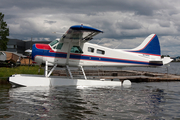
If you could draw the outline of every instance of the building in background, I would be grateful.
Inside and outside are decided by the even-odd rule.
[[[25,42],[21,40],[15,39],[9,39],[8,44],[7,42],[7,47],[6,51],[19,53],[24,54],[25,44]]]
[[[30,46],[36,43],[48,44],[52,41],[32,41],[32,42],[31,44],[31,40],[23,40],[13,39],[9,39],[8,43],[7,44],[7,50],[5,51],[11,52],[15,52],[21,54],[25,54],[25,50],[32,48],[32,46]]]

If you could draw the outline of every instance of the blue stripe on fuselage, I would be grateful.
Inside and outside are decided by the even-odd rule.
[[[88,56],[74,55],[75,54],[69,56],[71,57],[69,58],[74,59],[89,60],[95,61],[108,62],[124,63],[130,64],[134,64],[149,65],[153,65],[160,66],[163,64],[152,63],[146,62],[136,61],[128,60],[118,59],[108,58],[100,57]]]

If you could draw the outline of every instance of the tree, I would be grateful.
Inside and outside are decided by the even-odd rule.
[[[6,37],[9,36],[9,28],[7,28],[7,26],[6,22],[3,21],[4,16],[5,15],[0,12],[0,50],[6,51],[7,47],[7,42],[10,40]]]

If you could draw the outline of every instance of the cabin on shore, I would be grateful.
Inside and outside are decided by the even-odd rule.
[[[13,52],[1,51],[0,52],[0,64],[1,66],[6,65],[12,65],[13,63],[13,67],[15,65],[32,65],[33,63],[33,62],[30,58],[29,60],[29,56],[27,56]]]

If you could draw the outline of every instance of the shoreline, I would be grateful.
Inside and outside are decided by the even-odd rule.
[[[11,68],[7,67],[0,67],[0,85],[5,85],[5,84],[9,85],[10,83],[9,84],[8,79],[11,75],[16,74],[44,74],[44,70],[38,66],[19,66]]]
[[[0,85],[11,85],[8,80],[8,78],[0,78]]]

